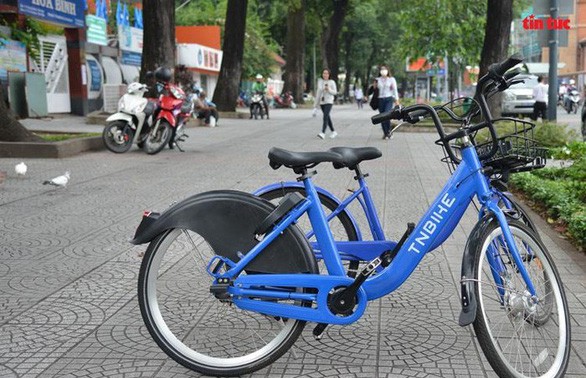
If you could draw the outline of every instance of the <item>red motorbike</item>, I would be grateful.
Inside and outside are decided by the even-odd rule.
[[[297,106],[291,93],[291,92],[287,91],[280,95],[274,97],[274,101],[276,109],[277,108],[290,108],[295,109]]]
[[[177,147],[181,152],[182,150],[179,143],[184,141],[187,136],[184,132],[184,127],[193,112],[193,104],[187,100],[184,92],[177,86],[169,82],[171,75],[170,70],[164,68],[156,70],[155,75],[157,80],[156,89],[159,96],[159,107],[155,116],[155,122],[144,142],[143,148],[147,154],[155,154],[159,152],[167,145],[171,148]]]

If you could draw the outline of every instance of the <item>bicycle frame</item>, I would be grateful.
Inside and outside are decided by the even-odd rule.
[[[353,281],[346,273],[322,209],[316,188],[308,176],[303,181],[308,196],[288,214],[251,250],[240,261],[227,264],[228,270],[222,274],[213,274],[217,278],[236,278],[228,290],[238,307],[269,315],[332,324],[349,324],[359,319],[366,307],[366,302],[386,295],[397,289],[409,277],[426,253],[438,247],[450,236],[472,200],[476,196],[483,208],[495,215],[503,231],[503,238],[531,294],[535,296],[535,289],[523,264],[504,214],[498,205],[499,197],[491,187],[483,171],[475,149],[471,145],[462,148],[462,161],[401,248],[391,264],[366,280],[357,293],[357,306],[351,315],[342,317],[332,313],[328,307],[328,294],[337,288],[350,285]],[[302,274],[263,274],[239,275],[254,258],[273,240],[307,211],[329,275]],[[375,242],[343,242],[348,244],[360,243],[365,250],[378,249]],[[502,270],[500,258],[488,259],[496,273]],[[271,298],[294,301],[294,303],[278,303],[274,301],[259,301],[258,298]],[[310,302],[314,302],[315,306],[306,306]]]
[[[362,233],[355,219],[351,213],[346,210],[349,204],[356,200],[360,203],[367,220],[373,240],[383,242],[381,243],[372,243],[372,241],[367,241],[371,247],[375,244],[378,244],[382,250],[378,254],[374,254],[375,251],[365,251],[363,244],[353,241],[350,243],[338,241],[335,242],[339,252],[343,260],[370,260],[379,255],[386,250],[393,249],[395,242],[390,243],[386,240],[382,226],[378,217],[376,208],[366,181],[363,177],[358,177],[359,188],[353,191],[350,196],[341,201],[330,192],[320,187],[315,187],[317,192],[322,195],[327,197],[339,205],[336,209],[326,216],[326,221],[329,222],[343,212],[347,214],[353,224],[356,231],[358,242],[363,240]],[[253,194],[259,196],[267,192],[285,187],[304,188],[304,184],[296,182],[281,182],[268,185],[257,190]],[[318,242],[310,242],[317,259],[322,259]],[[312,229],[305,234],[307,239],[311,238],[316,234]]]

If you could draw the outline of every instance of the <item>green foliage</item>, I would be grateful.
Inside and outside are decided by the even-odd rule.
[[[11,28],[11,39],[22,42],[26,47],[30,56],[33,60],[37,60],[39,58],[40,44],[38,37],[47,34],[46,29],[42,23],[30,17],[25,17],[24,26],[20,27],[16,22],[8,24],[9,23],[3,23]],[[5,36],[0,36],[0,37],[5,38]]]
[[[530,198],[546,207],[549,215],[566,223],[568,227],[568,232],[581,246],[586,247],[586,158],[580,158],[572,166],[564,168],[548,168],[528,173],[523,173],[512,175],[511,182],[515,187],[521,190]]]
[[[545,147],[559,147],[563,146],[575,138],[576,136],[574,132],[568,129],[567,125],[563,125],[549,122],[545,122],[541,124],[537,123],[534,134],[536,140],[538,140],[539,144]]]
[[[416,0],[408,0],[402,5],[399,20],[403,31],[399,52],[403,58],[409,57],[413,58],[426,57],[432,62],[436,62],[438,57],[444,56],[446,51],[454,61],[466,64],[478,64],[484,39],[484,29],[486,21],[486,1]]]
[[[102,135],[99,133],[88,133],[66,134],[68,133],[62,134],[47,134],[37,133],[36,135],[40,136],[42,139],[48,142],[56,142],[63,141],[71,139],[83,138],[92,137],[96,137]]]
[[[550,153],[552,158],[563,160],[576,160],[586,156],[586,142],[575,141],[568,143],[562,147],[554,148],[550,149]]]

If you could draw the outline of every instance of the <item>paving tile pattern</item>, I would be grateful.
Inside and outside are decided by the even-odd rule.
[[[171,204],[196,193],[216,189],[234,189],[250,191],[270,182],[295,180],[294,174],[287,169],[271,170],[266,155],[272,145],[295,150],[322,150],[335,146],[374,146],[383,150],[383,158],[363,164],[364,171],[370,173],[369,183],[388,238],[399,239],[408,223],[419,219],[448,177],[448,169],[438,160],[443,156],[440,148],[433,144],[436,134],[398,133],[392,141],[381,140],[382,131],[369,123],[370,111],[335,106],[332,116],[339,135],[338,139],[316,139],[321,120],[311,118],[311,110],[275,110],[270,121],[222,120],[217,128],[190,128],[184,153],[166,150],[153,157],[134,149],[122,155],[99,151],[63,159],[28,159],[29,172],[23,179],[15,176],[12,169],[21,159],[0,159],[0,168],[10,173],[0,188],[0,377],[198,377],[169,358],[154,343],[143,324],[137,302],[136,287],[141,257],[147,246],[133,246],[128,243],[145,209],[163,210]],[[477,217],[471,208],[444,246],[427,255],[408,281],[393,294],[371,303],[361,321],[345,327],[330,326],[321,341],[314,340],[308,326],[292,350],[279,360],[251,377],[491,377],[495,375],[483,356],[470,327],[462,328],[456,323],[459,312],[458,287],[462,249]],[[538,221],[545,243],[555,257],[570,300],[573,332],[572,355],[567,377],[586,377],[586,259]],[[324,165],[317,168],[316,182],[342,198],[356,185],[351,173]],[[64,190],[41,185],[42,181],[61,174],[66,170],[72,171],[70,185]],[[364,231],[368,229],[359,208],[351,207]]]

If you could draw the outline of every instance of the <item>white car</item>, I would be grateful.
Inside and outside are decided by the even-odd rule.
[[[512,86],[503,92],[502,103],[502,112],[503,116],[532,115],[535,101],[533,94],[533,89],[538,85],[537,76],[533,75],[520,75],[515,78],[518,79],[522,79],[524,82]]]

